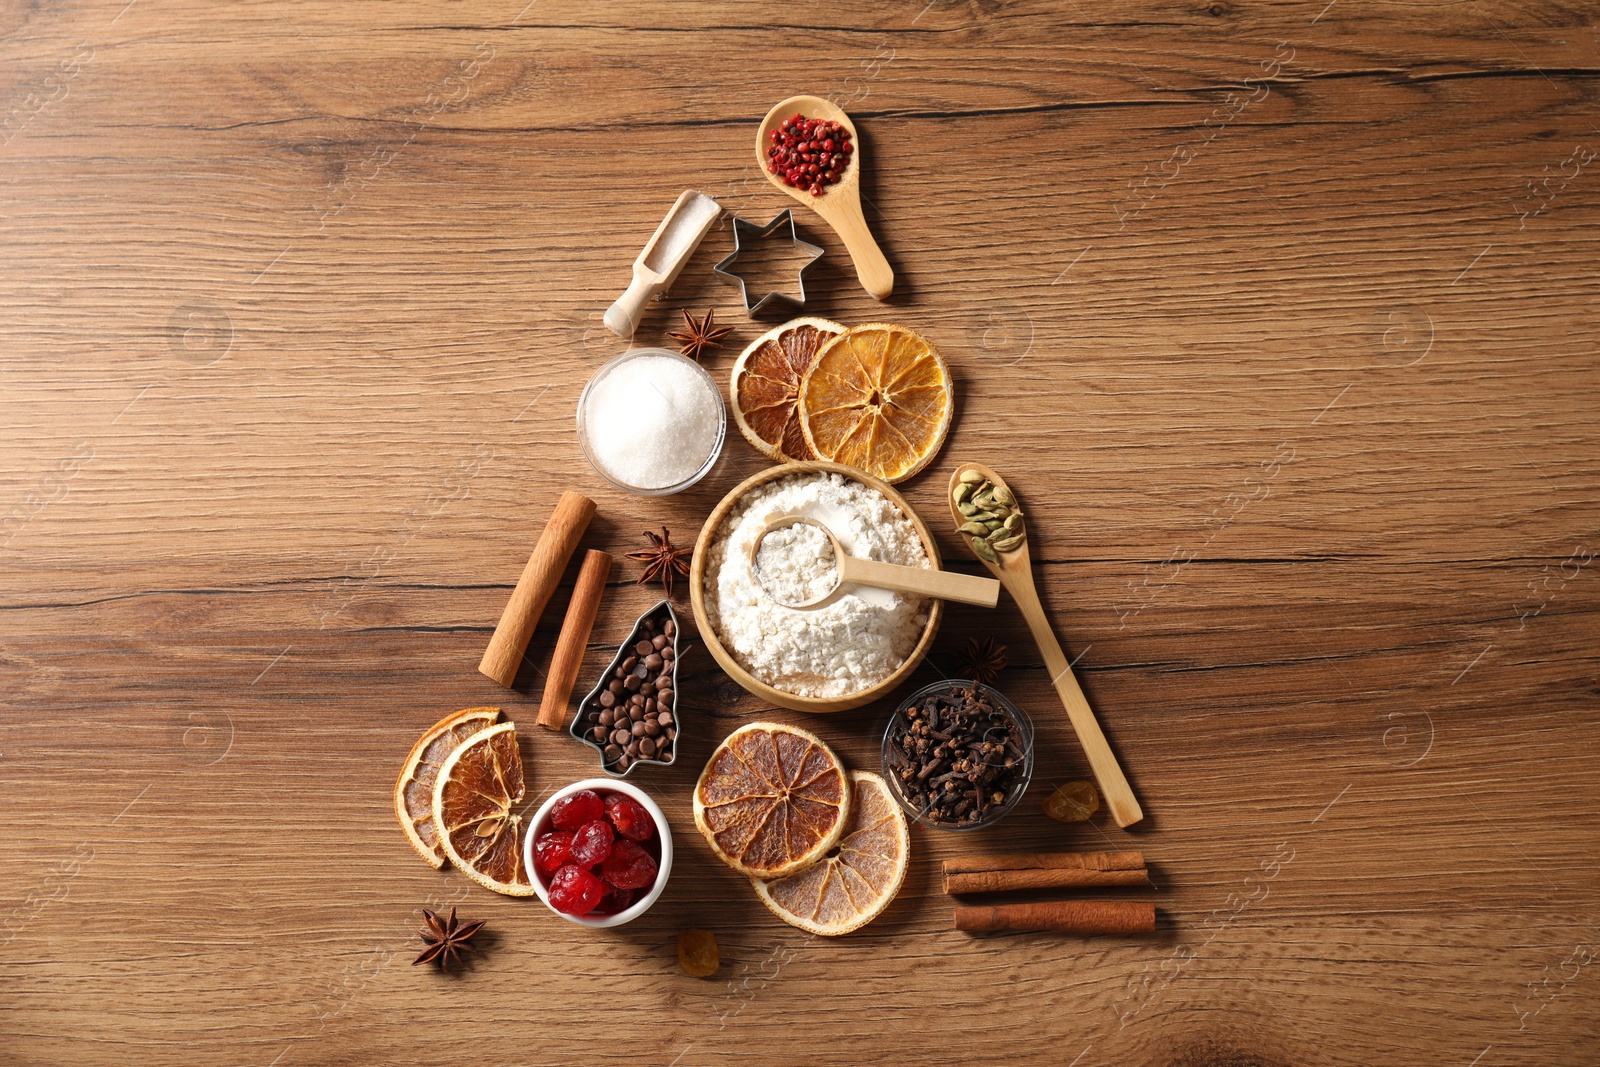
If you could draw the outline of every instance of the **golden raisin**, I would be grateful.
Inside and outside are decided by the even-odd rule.
[[[1044,803],[1044,812],[1051,818],[1064,823],[1087,821],[1100,807],[1100,798],[1093,782],[1079,780],[1067,783],[1056,790]]]
[[[680,932],[677,945],[678,961],[681,969],[690,977],[703,978],[714,976],[720,965],[720,955],[714,934],[708,930],[693,929]]]

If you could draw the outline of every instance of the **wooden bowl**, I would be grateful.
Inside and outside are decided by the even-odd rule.
[[[754,677],[735,660],[709,622],[704,593],[705,571],[711,543],[727,516],[745,495],[756,487],[797,473],[836,473],[879,491],[906,515],[917,532],[930,563],[937,569],[942,564],[933,534],[907,502],[894,488],[881,480],[844,465],[824,461],[787,463],[769,468],[745,480],[726,495],[708,517],[694,547],[690,577],[693,614],[702,640],[720,667],[747,691],[778,707],[813,713],[831,713],[855,709],[885,696],[910,677],[930,649],[943,616],[943,602],[933,599],[922,636],[900,667],[880,683],[847,696],[832,698],[808,698],[772,686]]]

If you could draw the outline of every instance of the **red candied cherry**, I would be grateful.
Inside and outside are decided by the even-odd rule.
[[[614,793],[604,799],[606,815],[621,836],[635,842],[647,841],[655,832],[654,820],[643,806],[631,797]]]
[[[571,862],[585,868],[591,868],[605,861],[612,853],[613,832],[612,825],[602,819],[596,819],[586,824],[575,833],[570,849]]]
[[[538,871],[548,878],[561,868],[571,862],[570,849],[575,835],[569,831],[555,831],[540,836],[535,843],[535,865]]]
[[[657,877],[657,862],[637,844],[625,838],[614,842],[610,856],[601,867],[601,875],[606,882],[619,888],[634,889],[643,889],[652,885]]]
[[[627,909],[633,902],[635,893],[633,889],[620,888],[609,884],[602,880],[603,894],[600,901],[595,910],[605,914],[616,914]]]
[[[587,915],[595,909],[603,894],[604,888],[600,880],[595,875],[579,866],[569,864],[559,869],[553,879],[549,895],[549,903],[556,910],[568,915],[579,916]]]
[[[586,824],[603,817],[603,803],[599,794],[592,790],[582,790],[563,798],[554,805],[551,812],[551,823],[559,830],[578,830]]]

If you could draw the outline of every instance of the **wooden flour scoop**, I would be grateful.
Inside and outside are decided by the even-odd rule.
[[[771,532],[797,525],[811,526],[823,530],[831,546],[836,580],[831,588],[803,602],[786,603],[767,590],[776,601],[787,607],[800,609],[822,605],[844,584],[856,584],[992,608],[998,603],[1000,583],[990,579],[921,567],[902,566],[849,555],[828,527],[815,519],[799,515],[785,515],[768,522],[753,541],[750,552],[751,571],[763,589],[757,556],[761,545]]]

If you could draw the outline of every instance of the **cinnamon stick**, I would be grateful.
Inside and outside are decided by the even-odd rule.
[[[588,550],[584,556],[552,658],[537,720],[538,725],[551,730],[560,730],[564,726],[569,701],[612,566],[614,557],[604,551]]]
[[[1142,851],[1105,851],[1101,852],[1076,852],[1030,853],[960,857],[944,860],[943,867],[945,875],[1008,870],[1039,869],[1064,869],[1104,871],[1143,870],[1146,865]]]
[[[1156,912],[1154,903],[1069,901],[1063,902],[1016,904],[993,907],[966,907],[954,909],[954,929],[975,933],[994,933],[1040,931],[1080,934],[1135,935],[1155,932]]]
[[[566,565],[596,510],[596,502],[575,492],[565,491],[561,495],[514,589],[479,665],[479,671],[509,689],[513,684],[521,661],[542,612],[558,584]]]
[[[952,873],[947,866],[942,879],[946,894],[974,894],[1036,889],[1111,886],[1140,886],[1150,884],[1148,874],[1144,869],[1108,870],[1065,868],[1051,868],[958,872]]]

